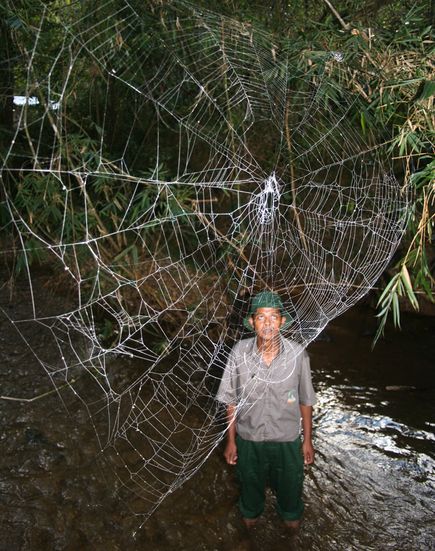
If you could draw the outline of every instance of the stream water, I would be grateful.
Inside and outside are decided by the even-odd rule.
[[[271,495],[264,515],[250,535],[241,524],[236,505],[237,489],[233,469],[225,464],[220,446],[195,476],[165,500],[156,512],[133,536],[141,520],[130,513],[129,504],[113,493],[114,475],[95,461],[97,450],[95,435],[84,411],[62,391],[31,402],[0,399],[0,549],[5,551],[24,550],[96,550],[215,551],[257,549],[264,551],[300,549],[318,551],[364,550],[427,551],[435,549],[435,372],[435,319],[427,317],[405,316],[402,332],[390,331],[371,353],[372,332],[375,325],[372,310],[360,305],[331,323],[323,337],[309,347],[314,383],[320,400],[314,412],[316,463],[306,470],[305,493],[306,510],[301,531],[295,542],[290,540],[275,513]],[[19,284],[10,298],[6,285],[1,286],[0,314],[1,396],[30,398],[51,390],[50,381],[35,357],[50,346],[49,339],[34,326],[25,333],[31,348],[25,345],[8,318],[18,319],[29,316],[30,297],[26,286]],[[50,293],[39,278],[35,280],[35,291],[45,295],[47,312],[61,308],[62,297]],[[134,369],[134,362],[125,362],[123,369]]]

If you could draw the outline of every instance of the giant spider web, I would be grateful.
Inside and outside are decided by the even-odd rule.
[[[359,126],[359,98],[339,82],[347,67],[344,53],[316,51],[294,52],[290,45],[253,27],[180,1],[146,3],[109,0],[99,5],[83,2],[42,8],[38,18],[25,26],[29,48],[22,48],[17,80],[22,98],[16,98],[14,135],[2,163],[2,183],[11,222],[21,245],[20,263],[32,289],[33,258],[41,255],[53,265],[53,284],[68,290],[65,309],[47,317],[33,292],[31,320],[13,320],[17,328],[33,322],[50,335],[59,360],[53,364],[39,350],[36,357],[56,387],[68,385],[88,413],[101,446],[101,456],[109,460],[118,474],[120,492],[129,489],[147,506],[140,511],[146,518],[168,494],[196,472],[220,441],[226,426],[213,398],[231,345],[240,335],[250,296],[267,288],[279,293],[293,319],[284,334],[304,348],[323,330],[328,322],[356,303],[376,283],[400,241],[405,223],[407,203],[379,140]],[[119,365],[123,356],[140,360],[126,374]],[[33,213],[25,199],[38,197],[45,207]]]

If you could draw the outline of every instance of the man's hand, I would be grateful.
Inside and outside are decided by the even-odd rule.
[[[309,465],[314,463],[314,455],[315,455],[313,446],[311,440],[307,439],[303,441],[302,448],[304,459],[304,463],[305,465]]]
[[[237,461],[237,447],[235,441],[228,441],[224,452],[224,456],[226,460],[229,465],[236,465]]]
[[[312,432],[312,406],[300,404],[301,415],[302,417],[303,439],[302,449],[304,458],[304,465],[311,465],[314,461],[314,451],[311,438]]]
[[[229,465],[235,465],[237,461],[236,431],[235,417],[236,415],[236,406],[232,404],[227,406],[227,415],[228,427],[227,442],[226,447],[224,452],[224,456],[226,460]]]

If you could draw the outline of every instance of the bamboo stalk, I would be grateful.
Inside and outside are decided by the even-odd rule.
[[[330,9],[339,22],[343,29],[347,31],[350,30],[350,25],[344,22],[344,21],[338,12],[329,0],[323,0],[327,5]]]

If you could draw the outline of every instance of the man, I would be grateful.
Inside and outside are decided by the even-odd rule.
[[[257,336],[237,342],[230,354],[216,398],[227,406],[228,433],[224,455],[228,464],[236,465],[240,486],[239,506],[245,523],[248,527],[252,526],[263,512],[266,484],[270,485],[276,496],[278,513],[289,528],[297,531],[303,511],[302,493],[303,475],[303,463],[310,464],[314,462],[314,452],[311,439],[312,429],[312,407],[316,402],[316,397],[313,389],[308,355],[302,346],[281,336],[280,331],[291,323],[290,315],[283,311],[282,301],[277,294],[265,290],[254,297],[248,317],[243,321],[246,327],[255,331]],[[300,432],[301,417],[304,437],[301,451]]]

